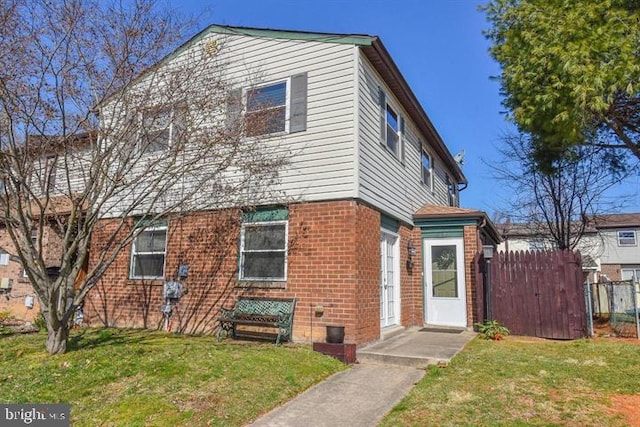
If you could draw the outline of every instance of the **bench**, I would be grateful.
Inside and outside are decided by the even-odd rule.
[[[218,327],[217,338],[219,342],[223,332],[235,339],[239,336],[255,337],[255,334],[249,334],[243,333],[237,329],[237,325],[246,325],[260,327],[268,327],[277,329],[276,345],[283,339],[290,341],[292,334],[293,318],[296,300],[295,298],[276,298],[254,297],[244,297],[242,296],[237,298],[235,305],[232,309],[221,308],[221,314],[218,319],[219,325]]]

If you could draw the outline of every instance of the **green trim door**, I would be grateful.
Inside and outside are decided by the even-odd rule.
[[[436,325],[459,327],[467,327],[466,298],[465,273],[464,264],[464,242],[462,238],[442,238],[438,239],[423,239],[424,257],[424,271],[425,315],[426,323]]]

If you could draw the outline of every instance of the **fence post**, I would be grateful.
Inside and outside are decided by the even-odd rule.
[[[593,337],[594,335],[593,318],[592,301],[591,286],[589,276],[587,276],[586,281],[584,285],[585,301],[587,312],[587,325],[589,337]]]
[[[635,272],[632,276],[632,281],[631,285],[633,305],[634,307],[634,311],[636,330],[636,338],[640,340],[640,325],[638,316],[639,312],[638,307],[638,301],[636,290],[636,279]]]

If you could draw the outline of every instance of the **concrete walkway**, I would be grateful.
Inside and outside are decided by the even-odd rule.
[[[361,363],[353,365],[350,369],[336,374],[306,391],[284,405],[259,418],[250,426],[263,427],[367,427],[376,426],[381,420],[425,374],[424,367],[434,363],[447,363],[476,335],[468,331],[455,331],[435,332],[435,330],[412,329],[358,351],[358,358]]]

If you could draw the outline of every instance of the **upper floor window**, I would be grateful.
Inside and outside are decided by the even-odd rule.
[[[139,135],[137,143],[137,148],[140,152],[147,153],[155,153],[167,151],[178,139],[179,135],[178,117],[179,115],[176,109],[169,107],[161,107],[157,108],[149,108],[142,111]]]
[[[287,105],[287,82],[284,81],[247,90],[246,99],[246,112],[247,134],[253,136],[286,131]]]
[[[242,111],[244,106],[244,124],[247,136],[258,136],[284,132],[291,133],[305,131],[307,124],[307,73],[300,73],[282,80],[254,86],[244,90],[236,89],[230,91],[227,102],[227,113],[226,126],[233,128],[242,125]]]
[[[448,205],[454,207],[458,205],[458,194],[457,187],[456,183],[452,181],[448,174],[446,177],[446,182],[448,197]]]
[[[167,237],[167,228],[166,224],[160,224],[154,226],[148,227],[141,231],[135,239],[132,244],[130,271],[130,278],[139,279],[160,279],[164,278]]]
[[[276,209],[248,214],[241,227],[240,245],[239,274],[239,280],[272,281],[286,281],[288,240],[288,214],[286,209]]]
[[[392,104],[388,102],[386,94],[380,87],[379,89],[380,123],[381,137],[381,144],[387,148],[394,156],[404,163],[404,147],[403,142],[404,134],[404,121],[398,110]]]
[[[423,183],[426,184],[431,191],[433,187],[432,169],[433,165],[432,157],[424,150],[422,150],[421,165],[421,178]]]
[[[399,155],[400,135],[400,120],[399,116],[389,104],[387,104],[386,109],[386,145],[389,150],[397,156]]]
[[[632,230],[626,230],[622,231],[618,231],[617,233],[618,239],[618,246],[635,246],[637,245],[636,236],[636,232]]]

